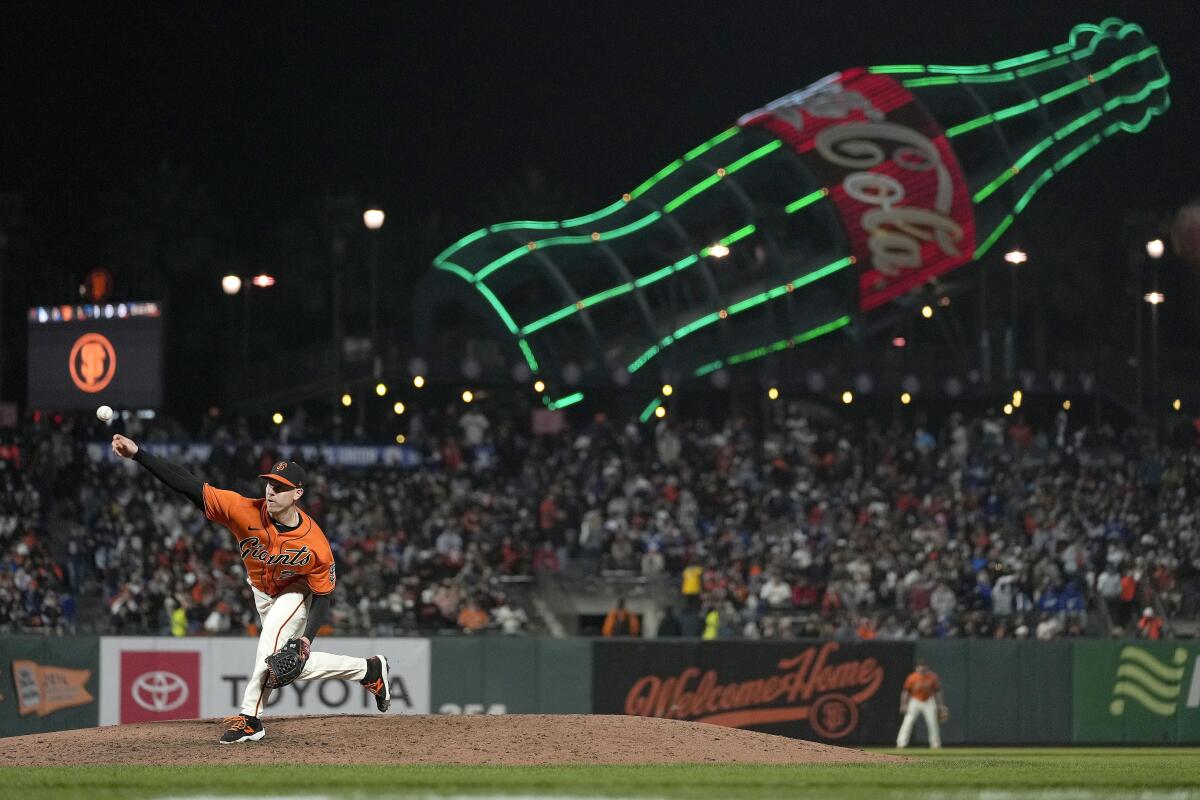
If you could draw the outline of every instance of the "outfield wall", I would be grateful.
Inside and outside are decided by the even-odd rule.
[[[926,659],[941,676],[952,718],[941,727],[946,744],[1200,744],[1200,642],[930,640],[847,644],[814,641],[728,642],[470,637],[362,639],[329,637],[318,641],[318,649],[355,655],[384,652],[392,662],[393,712],[416,714],[593,713],[648,715],[721,724],[846,745],[886,745],[895,741],[900,686],[915,659]],[[242,637],[64,637],[0,636],[0,735],[8,736],[106,724],[225,715],[235,710],[255,649],[255,640]],[[373,704],[361,688],[344,682],[300,683],[273,694],[267,705],[272,714],[373,713]],[[921,723],[913,741],[926,741]]]

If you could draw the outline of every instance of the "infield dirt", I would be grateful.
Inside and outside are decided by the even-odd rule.
[[[0,763],[9,766],[290,764],[443,764],[482,765],[737,763],[793,764],[899,763],[903,758],[701,723],[611,715],[397,716],[336,716],[266,718],[267,736],[262,741],[235,745],[218,745],[223,728],[219,720],[192,720],[102,727],[0,739]]]

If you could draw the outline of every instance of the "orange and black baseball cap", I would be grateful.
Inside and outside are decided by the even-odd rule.
[[[303,488],[305,480],[305,472],[301,466],[295,462],[289,461],[278,461],[269,473],[259,475],[259,477],[279,483],[291,488]]]

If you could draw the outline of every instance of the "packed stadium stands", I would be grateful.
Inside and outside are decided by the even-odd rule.
[[[542,632],[555,609],[535,610],[538,583],[588,580],[619,592],[622,578],[637,577],[663,607],[674,606],[683,636],[767,638],[822,636],[831,638],[1157,636],[1190,627],[1200,606],[1200,450],[1192,443],[1159,444],[1143,433],[1081,424],[1062,413],[1040,430],[1019,416],[871,419],[820,425],[795,412],[766,427],[739,419],[615,423],[584,415],[558,435],[536,436],[497,408],[426,412],[422,430],[404,446],[415,457],[402,466],[351,468],[311,462],[304,508],[323,526],[338,558],[339,589],[330,623],[333,631],[393,634]],[[84,417],[32,418],[3,438],[6,458],[0,461],[0,630],[204,634],[254,632],[257,621],[233,538],[135,464],[102,458],[112,428]],[[215,444],[208,459],[181,458],[213,485],[258,495],[257,475],[277,460],[276,446],[214,423],[194,438],[167,422],[130,420],[124,432],[150,446],[199,438]]]

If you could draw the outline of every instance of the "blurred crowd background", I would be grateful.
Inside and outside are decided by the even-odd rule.
[[[930,637],[1193,636],[1200,602],[1200,447],[1188,428],[1167,443],[1138,431],[1074,424],[1063,411],[1041,428],[1014,414],[817,422],[792,409],[772,421],[665,419],[648,424],[581,415],[557,434],[537,435],[499,404],[425,412],[404,446],[412,466],[336,467],[318,460],[304,465],[311,477],[301,505],[324,529],[336,554],[339,580],[327,633],[394,635],[555,633],[570,610],[553,603],[567,588],[587,585],[613,605],[603,624],[568,622],[569,631],[610,635],[776,638],[821,636],[849,640]],[[89,416],[36,415],[0,437],[0,631],[200,635],[255,633],[258,619],[233,537],[135,464],[101,457],[118,429],[148,447],[202,442],[214,445],[208,459],[178,458],[212,485],[261,497],[260,474],[279,458],[279,430],[268,442],[214,416],[195,434],[161,418],[104,425]],[[284,440],[323,442],[328,431],[312,423],[287,431]]]

